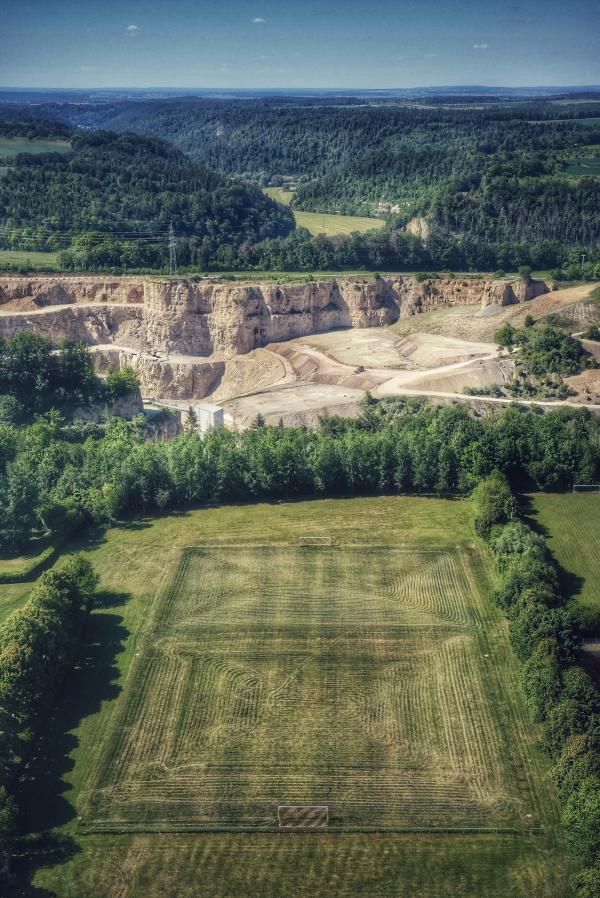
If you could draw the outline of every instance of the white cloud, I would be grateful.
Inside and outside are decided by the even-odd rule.
[[[139,31],[139,26],[134,24],[131,24],[127,26],[126,30],[129,35],[133,37],[136,36]]]
[[[477,50],[484,50],[488,48],[488,43],[486,42],[484,43],[479,44],[475,44],[474,43],[473,48]]]
[[[254,24],[262,24],[266,22],[266,19],[263,17],[256,17],[252,20]]]

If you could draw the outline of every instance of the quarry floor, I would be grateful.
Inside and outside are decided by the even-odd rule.
[[[281,420],[287,425],[313,424],[324,414],[355,416],[367,391],[377,398],[400,395],[425,397],[437,402],[466,402],[483,408],[510,400],[487,396],[470,397],[464,393],[465,388],[480,389],[508,383],[513,377],[515,364],[513,355],[498,348],[493,335],[505,321],[520,326],[529,314],[537,320],[561,318],[571,332],[580,332],[600,318],[599,305],[589,299],[595,285],[591,284],[558,290],[522,304],[506,306],[443,305],[434,310],[401,318],[390,327],[335,330],[275,343],[232,358],[197,356],[163,352],[141,352],[121,341],[92,346],[100,370],[106,370],[107,364],[121,354],[120,364],[132,364],[138,369],[154,372],[141,381],[143,393],[149,404],[157,400],[187,410],[190,404],[204,401],[221,405],[233,427],[248,427],[259,413],[270,425]],[[568,381],[577,394],[566,402],[600,411],[600,369],[590,369]],[[194,382],[193,372],[215,362],[224,363],[224,371],[209,394],[190,392],[185,383]],[[34,320],[69,306],[46,306],[42,309],[32,308],[30,300],[16,300],[2,308],[0,314]],[[586,347],[600,363],[600,344],[585,340]],[[97,312],[102,303],[89,303],[90,310]],[[536,404],[553,406],[565,403],[550,401]],[[131,308],[126,304],[118,303],[120,310]],[[76,304],[87,309],[87,303]]]
[[[473,398],[463,394],[466,387],[479,389],[509,382],[514,374],[514,359],[493,342],[493,334],[507,320],[518,326],[529,313],[538,320],[553,315],[566,315],[586,326],[585,302],[593,288],[586,285],[558,291],[519,306],[475,308],[471,306],[449,306],[400,320],[390,328],[345,329],[274,343],[229,362],[223,380],[211,396],[240,427],[248,426],[259,413],[268,423],[311,424],[322,414],[355,415],[367,390],[376,398],[398,395],[429,397],[436,401],[467,401],[479,404],[503,404],[509,400],[488,396]],[[600,370],[591,370],[569,380],[578,395],[566,402],[552,401],[537,403],[549,407],[566,404],[600,410]],[[585,340],[587,349],[600,357],[600,346]]]

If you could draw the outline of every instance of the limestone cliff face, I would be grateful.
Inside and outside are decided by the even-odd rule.
[[[144,320],[138,339],[150,350],[230,358],[274,342],[279,342],[340,327],[375,327],[391,324],[400,318],[448,304],[506,305],[527,300],[548,290],[545,282],[533,282],[529,285],[476,278],[441,278],[426,282],[408,276],[389,279],[381,278],[364,282],[343,279],[294,285],[233,285],[214,282],[149,281],[144,284]]]
[[[343,281],[320,282],[298,285],[259,285],[237,286],[214,283],[192,284],[185,282],[153,282],[146,285],[145,302],[145,334],[148,346],[196,355],[218,354],[227,357],[245,353],[271,342],[276,342],[340,327],[361,327],[380,326],[398,319],[399,310],[387,283],[382,280],[366,284],[350,283]]]
[[[447,304],[505,305],[528,300],[549,290],[545,282],[520,283],[468,277],[421,280],[409,275],[360,281],[346,278],[292,285],[252,285],[230,284],[208,279],[200,282],[151,278],[118,278],[111,281],[90,277],[0,278],[0,336],[10,336],[22,330],[32,330],[56,340],[67,337],[93,344],[113,344],[148,352],[211,357],[215,363],[266,345],[341,327],[376,327]]]
[[[154,398],[158,397],[176,400],[199,400],[214,392],[220,384],[225,372],[226,361],[213,362],[209,361],[186,360],[176,361],[125,348],[108,348],[104,347],[95,353],[95,367],[101,374],[106,373],[111,364],[119,369],[130,367],[134,369],[139,379],[142,397]]]
[[[0,337],[11,337],[24,330],[32,331],[57,342],[64,338],[82,341],[89,344],[118,343],[135,346],[143,344],[143,306],[128,308],[115,305],[80,306],[66,305],[62,307],[55,306],[43,311],[18,312],[14,311],[4,312],[0,306]]]
[[[25,311],[48,306],[75,303],[122,303],[127,304],[144,303],[144,285],[139,278],[118,278],[107,280],[100,277],[59,277],[41,276],[39,277],[10,277],[0,278],[0,310],[3,305],[11,304],[13,308]]]
[[[143,404],[140,390],[136,391],[116,399],[111,403],[98,403],[80,407],[74,409],[70,416],[72,420],[78,421],[99,423],[107,421],[114,417],[119,417],[130,419],[143,412]]]

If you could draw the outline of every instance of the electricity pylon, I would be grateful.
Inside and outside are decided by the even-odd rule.
[[[168,241],[169,251],[169,269],[170,275],[176,275],[178,272],[176,250],[176,240],[172,220],[169,227]]]

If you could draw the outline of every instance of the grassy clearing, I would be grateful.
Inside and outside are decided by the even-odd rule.
[[[60,843],[60,862],[31,859],[32,886],[61,898],[196,896],[264,895],[303,898],[328,890],[339,896],[435,898],[449,891],[458,898],[565,897],[567,869],[555,828],[556,808],[545,762],[525,714],[503,622],[484,597],[491,571],[487,556],[473,542],[470,503],[416,498],[376,498],[215,507],[120,528],[82,544],[101,575],[103,605],[90,619],[80,665],[67,684],[40,760],[47,773],[32,785],[30,824],[33,832],[54,827],[47,850]],[[545,825],[546,835],[483,836],[328,833],[324,835],[191,833],[85,834],[77,815],[146,826],[156,822],[262,824],[276,801],[291,794],[307,800],[327,793],[340,826],[370,816],[390,825],[442,820]],[[297,537],[317,532],[336,535],[335,549],[298,549]],[[180,554],[183,549],[209,543],[214,548]]]
[[[600,493],[551,494],[541,493],[531,496],[534,520],[546,530],[550,547],[565,574],[565,586],[573,598],[587,605],[596,607],[600,606],[600,553],[598,549],[600,534]]]
[[[318,213],[293,210],[297,225],[307,229],[313,236],[324,235],[330,236],[341,235],[346,235],[356,232],[363,233],[385,227],[385,222],[381,219],[358,216]],[[265,188],[266,194],[278,202],[289,205],[293,197],[293,192],[280,187]]]
[[[0,270],[6,266],[23,266],[29,269],[43,271],[59,271],[58,252],[17,251],[13,250],[0,250]]]
[[[564,869],[559,856],[553,864],[547,841],[534,837],[524,840],[508,837],[417,836],[328,834],[310,835],[295,834],[267,835],[257,834],[87,837],[84,849],[65,865],[37,878],[40,885],[31,895],[61,898],[143,898],[256,898],[334,896],[338,898],[465,898],[568,898]]]
[[[36,154],[55,152],[63,153],[71,151],[71,145],[70,141],[60,140],[46,140],[38,139],[28,140],[27,138],[17,137],[12,138],[0,137],[0,158],[13,158],[19,154],[23,153]]]
[[[568,174],[574,177],[600,177],[600,156],[581,156],[569,159],[569,163],[566,170]]]

